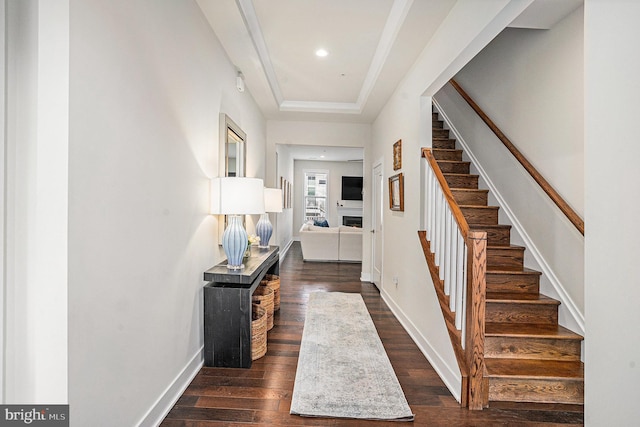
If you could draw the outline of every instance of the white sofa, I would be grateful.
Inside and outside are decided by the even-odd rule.
[[[304,261],[331,261],[362,262],[362,229],[353,227],[342,226],[338,227],[321,227],[309,224],[304,224],[301,228],[299,232]]]

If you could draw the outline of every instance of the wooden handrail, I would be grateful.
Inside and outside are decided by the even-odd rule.
[[[469,234],[469,226],[462,212],[455,201],[444,176],[441,171],[433,154],[430,148],[422,148],[422,155],[429,163],[438,181],[456,221],[463,237],[466,240]]]
[[[584,221],[569,205],[537,170],[524,156],[494,123],[473,100],[460,86],[455,80],[451,79],[450,83],[459,93],[494,133],[518,161],[533,178],[543,190],[553,201],[583,236],[584,234]]]

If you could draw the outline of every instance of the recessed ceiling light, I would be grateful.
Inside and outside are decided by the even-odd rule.
[[[315,55],[319,57],[326,57],[328,55],[328,51],[322,48],[317,50],[316,49]]]

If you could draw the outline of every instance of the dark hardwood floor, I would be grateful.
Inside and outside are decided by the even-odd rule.
[[[460,407],[426,359],[384,303],[377,289],[370,283],[360,282],[361,264],[307,263],[302,261],[299,243],[294,243],[280,268],[281,284],[281,310],[275,314],[275,326],[268,334],[268,351],[264,357],[253,362],[252,369],[202,368],[161,425],[165,427],[188,427],[259,425],[265,426],[284,425],[288,426],[305,425],[332,426],[389,425],[398,426],[397,422],[310,418],[295,416],[289,413],[307,301],[309,293],[318,290],[361,293],[363,297],[415,417],[414,425],[435,426],[496,426],[501,425],[534,426],[575,426],[583,424],[583,407],[575,405],[541,405],[492,403],[491,407],[482,411],[471,411]]]

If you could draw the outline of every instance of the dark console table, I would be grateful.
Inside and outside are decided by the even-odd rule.
[[[252,247],[252,255],[245,262],[245,268],[241,270],[229,270],[226,266],[226,260],[208,270],[204,274],[204,280],[209,282],[204,288],[204,366],[225,367],[235,367],[250,368],[252,363],[251,352],[251,325],[252,319],[251,296],[266,274],[279,274],[279,249],[276,245],[263,249]]]

